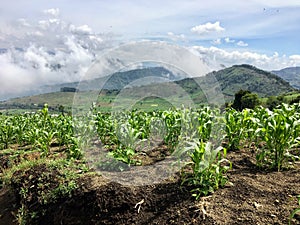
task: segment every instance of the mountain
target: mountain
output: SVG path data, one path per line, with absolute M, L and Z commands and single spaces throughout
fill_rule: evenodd
M 201 104 L 207 102 L 207 97 L 214 97 L 214 90 L 219 89 L 222 93 L 226 101 L 232 101 L 236 92 L 241 89 L 250 91 L 257 94 L 261 97 L 276 96 L 295 90 L 288 82 L 274 74 L 257 68 L 253 66 L 244 64 L 245 65 L 237 65 L 217 71 L 212 72 L 203 77 L 190 78 L 186 78 L 179 80 L 174 80 L 179 77 L 161 67 L 156 67 L 145 69 L 140 69 L 114 74 L 104 86 L 108 90 L 100 93 L 98 100 L 98 105 L 107 109 L 113 104 L 117 103 L 116 96 L 120 104 L 129 102 L 133 99 L 143 99 L 151 96 L 158 97 L 178 106 L 186 102 L 191 100 L 196 104 Z M 59 105 L 63 105 L 70 109 L 72 106 L 74 93 L 55 92 L 57 93 L 44 94 L 37 96 L 32 96 L 24 98 L 12 99 L 11 100 L 0 104 L 0 109 L 13 108 L 9 106 L 16 106 L 19 108 L 26 108 L 26 104 L 31 110 L 36 104 L 40 107 L 45 103 L 49 103 L 49 105 L 57 109 Z M 94 80 L 84 81 L 83 89 L 79 92 L 83 107 L 89 108 L 91 103 L 90 96 L 99 94 L 98 83 L 99 85 L 99 78 Z M 135 79 L 139 79 L 144 80 L 149 75 L 154 76 L 154 80 L 146 80 L 146 83 L 135 83 L 137 85 L 125 86 L 130 83 L 134 83 Z M 152 82 L 159 77 L 167 77 L 176 81 L 156 83 Z M 56 89 L 65 86 L 72 87 L 76 87 L 79 83 L 71 83 L 75 85 L 73 86 L 70 83 L 57 86 Z M 157 105 L 158 100 L 148 99 L 149 105 Z M 146 106 L 146 102 L 139 105 Z M 91 92 L 86 90 L 95 90 Z
M 235 93 L 241 89 L 248 90 L 252 92 L 257 93 L 260 97 L 264 97 L 268 96 L 277 95 L 295 90 L 288 82 L 274 74 L 257 68 L 251 65 L 244 64 L 242 65 L 235 65 L 231 67 L 212 73 L 216 78 L 220 84 L 223 94 L 229 96 L 234 96 Z
M 137 86 L 145 85 L 153 83 L 158 83 L 179 80 L 185 76 L 177 73 L 174 73 L 169 70 L 162 67 L 147 67 L 149 68 L 144 68 L 115 73 L 110 76 L 106 77 L 98 78 L 90 80 L 84 80 L 80 82 L 65 83 L 56 85 L 43 86 L 42 89 L 44 93 L 54 92 L 59 91 L 64 87 L 77 88 L 81 91 L 102 90 L 100 89 L 113 90 L 119 90 L 123 89 L 126 85 Z
M 250 91 L 257 94 L 261 97 L 274 96 L 289 92 L 295 89 L 286 81 L 274 74 L 257 68 L 250 65 L 244 64 L 242 65 L 237 65 L 217 71 L 212 72 L 203 77 L 185 79 L 175 82 L 184 88 L 187 92 L 191 93 L 199 92 L 200 90 L 199 84 L 205 87 L 206 85 L 207 90 L 215 88 L 220 88 L 226 100 L 231 100 L 234 98 L 234 94 L 241 89 Z M 213 82 L 211 82 L 213 76 L 215 78 Z
M 272 73 L 273 73 L 277 75 L 287 81 L 295 88 L 300 89 L 300 67 L 289 67 L 281 70 L 272 71 Z

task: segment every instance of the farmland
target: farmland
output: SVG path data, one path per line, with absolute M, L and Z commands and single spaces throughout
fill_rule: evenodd
M 300 188 L 299 142 L 300 138 L 300 104 L 291 105 L 283 104 L 272 110 L 261 107 L 251 110 L 246 108 L 241 112 L 231 109 L 221 110 L 213 107 L 167 109 L 150 111 L 134 110 L 109 113 L 99 112 L 93 106 L 86 115 L 72 116 L 63 113 L 56 115 L 50 114 L 47 104 L 42 110 L 32 113 L 0 115 L 0 204 L 0 224 L 48 224 L 82 224 L 85 220 L 87 224 L 233 224 L 287 224 L 293 211 L 299 207 L 297 199 Z M 165 174 L 154 166 L 172 160 L 165 168 Z M 292 224 L 299 224 L 299 216 L 295 213 Z M 136 170 L 144 176 L 134 175 Z M 170 167 L 172 172 L 166 173 Z

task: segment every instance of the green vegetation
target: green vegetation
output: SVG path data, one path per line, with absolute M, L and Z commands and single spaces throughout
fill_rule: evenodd
M 16 215 L 17 224 L 36 224 L 36 220 L 45 213 L 48 204 L 54 204 L 58 199 L 71 196 L 73 192 L 78 188 L 77 180 L 81 175 L 79 171 L 88 171 L 84 164 L 77 165 L 73 160 L 58 159 L 54 160 L 44 158 L 42 159 L 24 161 L 11 167 L 1 178 L 5 185 L 10 185 L 19 197 L 20 199 L 20 207 Z
M 53 203 L 58 199 L 72 195 L 78 186 L 77 182 L 82 174 L 86 174 L 89 170 L 86 165 L 88 160 L 87 154 L 93 153 L 93 149 L 101 148 L 104 155 L 96 156 L 93 166 L 99 167 L 103 170 L 116 171 L 130 170 L 132 166 L 144 166 L 147 162 L 143 161 L 146 152 L 156 146 L 165 146 L 167 152 L 164 158 L 168 155 L 172 155 L 178 158 L 179 163 L 183 163 L 181 174 L 182 185 L 186 187 L 196 199 L 214 192 L 218 188 L 223 187 L 228 181 L 226 173 L 231 167 L 231 163 L 226 159 L 227 151 L 233 150 L 237 151 L 242 146 L 254 146 L 257 167 L 263 170 L 279 171 L 290 168 L 295 160 L 299 160 L 300 128 L 300 104 L 289 105 L 283 104 L 271 110 L 262 107 L 239 109 L 227 109 L 224 113 L 216 108 L 205 107 L 197 108 L 182 108 L 163 110 L 142 111 L 137 109 L 130 111 L 116 111 L 112 113 L 99 112 L 96 107 L 92 107 L 89 113 L 83 116 L 72 117 L 62 112 L 58 115 L 50 114 L 47 105 L 35 113 L 11 115 L 0 115 L 0 161 L 1 165 L 0 178 L 0 186 L 10 185 L 16 193 L 20 200 L 20 208 L 16 216 L 20 224 L 31 224 L 47 210 L 47 205 Z
M 257 154 L 257 163 L 260 167 L 267 166 L 273 169 L 281 170 L 283 166 L 289 159 L 294 160 L 299 158 L 298 156 L 291 154 L 289 150 L 296 145 L 299 139 L 300 133 L 300 126 L 299 106 L 290 106 L 283 104 L 280 108 L 276 108 L 273 112 L 267 109 L 259 108 L 260 111 L 256 111 L 255 114 L 259 115 L 256 133 L 266 145 Z
M 191 194 L 197 199 L 204 195 L 205 196 L 212 193 L 220 187 L 222 187 L 228 182 L 228 178 L 225 175 L 228 169 L 231 169 L 231 163 L 225 159 L 226 155 L 226 149 L 221 147 L 213 149 L 211 142 L 199 142 L 199 140 L 195 140 L 189 144 L 191 145 L 184 150 L 192 150 L 189 154 L 191 161 L 188 165 L 190 164 L 192 168 L 192 173 L 184 173 L 183 178 L 182 184 L 187 184 L 192 186 Z M 226 162 L 229 166 L 223 164 Z M 223 151 L 223 154 L 220 152 Z
M 241 111 L 246 108 L 253 109 L 257 106 L 258 106 L 260 102 L 259 103 L 259 99 L 257 95 L 258 94 L 251 93 L 251 92 L 247 90 L 243 90 L 241 89 L 235 94 L 235 98 L 233 103 L 232 106 L 235 109 Z
M 294 218 L 295 215 L 300 212 L 300 195 L 298 195 L 297 199 L 298 197 L 298 202 L 299 208 L 297 208 L 294 210 L 292 212 L 290 216 L 289 225 L 291 224 L 291 219 Z
M 164 77 L 169 71 L 159 67 L 135 70 L 117 73 L 111 77 L 104 87 L 99 79 L 84 81 L 81 84 L 78 101 L 76 104 L 76 110 L 83 110 L 87 108 L 91 105 L 91 96 L 99 96 L 95 100 L 99 111 L 104 112 L 110 112 L 116 98 L 120 94 L 120 90 L 130 93 L 127 97 L 122 91 L 123 100 L 130 102 L 137 96 L 145 96 L 146 92 L 150 96 L 154 93 L 158 93 L 165 98 L 168 102 L 156 97 L 151 97 L 142 100 L 135 104 L 133 108 L 149 111 L 157 109 L 168 109 L 171 103 L 174 105 L 180 105 L 188 100 L 187 97 L 191 99 L 195 105 L 199 107 L 207 102 L 206 96 L 203 92 L 204 89 L 214 89 L 219 87 L 227 102 L 233 101 L 236 93 L 240 90 L 247 90 L 253 94 L 245 96 L 243 100 L 247 104 L 243 107 L 254 107 L 257 103 L 256 95 L 260 98 L 265 98 L 278 95 L 285 96 L 284 101 L 289 102 L 296 99 L 299 94 L 285 81 L 272 73 L 261 70 L 249 65 L 238 65 L 215 72 L 210 73 L 204 77 L 188 78 L 176 81 L 171 81 L 176 78 L 171 73 L 170 78 L 171 82 L 147 82 L 139 84 L 128 89 L 124 89 L 125 86 L 136 79 L 145 78 L 151 76 L 160 77 Z M 60 113 L 63 107 L 65 113 L 71 112 L 73 104 L 74 93 L 70 92 L 57 92 L 39 95 L 13 99 L 4 102 L 0 102 L 0 110 L 12 112 L 36 111 L 43 108 L 44 103 L 48 103 L 50 112 Z M 64 84 L 47 91 L 57 91 L 62 87 L 77 87 L 78 83 Z M 267 99 L 262 101 L 263 106 L 272 107 L 283 101 L 278 102 L 272 99 L 266 104 Z M 211 78 L 212 74 L 218 82 L 212 82 Z M 99 95 L 99 87 L 103 87 Z M 292 92 L 295 95 L 287 95 Z
M 242 89 L 243 90 L 247 90 L 252 93 L 256 93 L 260 97 L 264 97 L 278 95 L 293 91 L 295 89 L 289 85 L 289 83 L 272 73 L 262 70 L 250 65 L 236 65 L 216 72 L 212 72 L 220 84 L 222 91 L 224 95 L 229 97 L 229 100 L 231 100 L 235 93 Z
M 300 89 L 300 67 L 290 67 L 277 71 L 272 71 L 272 73 L 273 73 L 284 79 L 290 83 L 294 88 Z

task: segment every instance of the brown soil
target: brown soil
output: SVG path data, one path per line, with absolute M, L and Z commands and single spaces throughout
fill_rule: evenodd
M 38 224 L 156 224 L 252 224 L 288 224 L 289 216 L 292 210 L 297 207 L 296 197 L 300 192 L 300 164 L 296 163 L 295 168 L 279 172 L 262 172 L 256 168 L 254 157 L 247 149 L 228 153 L 228 158 L 233 162 L 233 168 L 228 174 L 230 182 L 225 188 L 217 190 L 213 195 L 201 198 L 197 201 L 192 199 L 188 190 L 180 186 L 180 181 L 176 177 L 158 184 L 139 186 L 126 186 L 99 176 L 89 175 L 84 176 L 78 181 L 80 188 L 76 190 L 72 197 L 60 199 L 55 203 L 47 205 L 44 215 L 39 217 Z M 18 196 L 7 189 L 1 189 L 0 194 L 0 224 L 6 225 L 15 224 L 12 220 L 18 204 Z M 300 224 L 300 215 L 292 220 L 292 224 Z M 34 171 L 36 176 L 44 171 Z M 140 202 L 140 210 L 135 205 Z

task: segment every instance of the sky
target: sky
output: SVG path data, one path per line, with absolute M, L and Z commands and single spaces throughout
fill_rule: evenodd
M 74 0 L 53 0 L 49 1 L 39 0 L 12 0 L 0 2 L 0 99 L 17 94 L 41 85 L 75 81 L 81 79 L 91 65 L 103 51 L 131 42 L 144 40 L 157 41 L 162 41 L 189 49 L 194 54 L 198 55 L 210 65 L 212 69 L 218 69 L 218 65 L 230 66 L 236 64 L 248 63 L 265 70 L 276 70 L 293 66 L 300 66 L 300 0 L 249 0 L 245 1 L 237 0 L 163 0 L 134 0 L 130 1 L 122 0 L 88 0 L 84 1 Z

